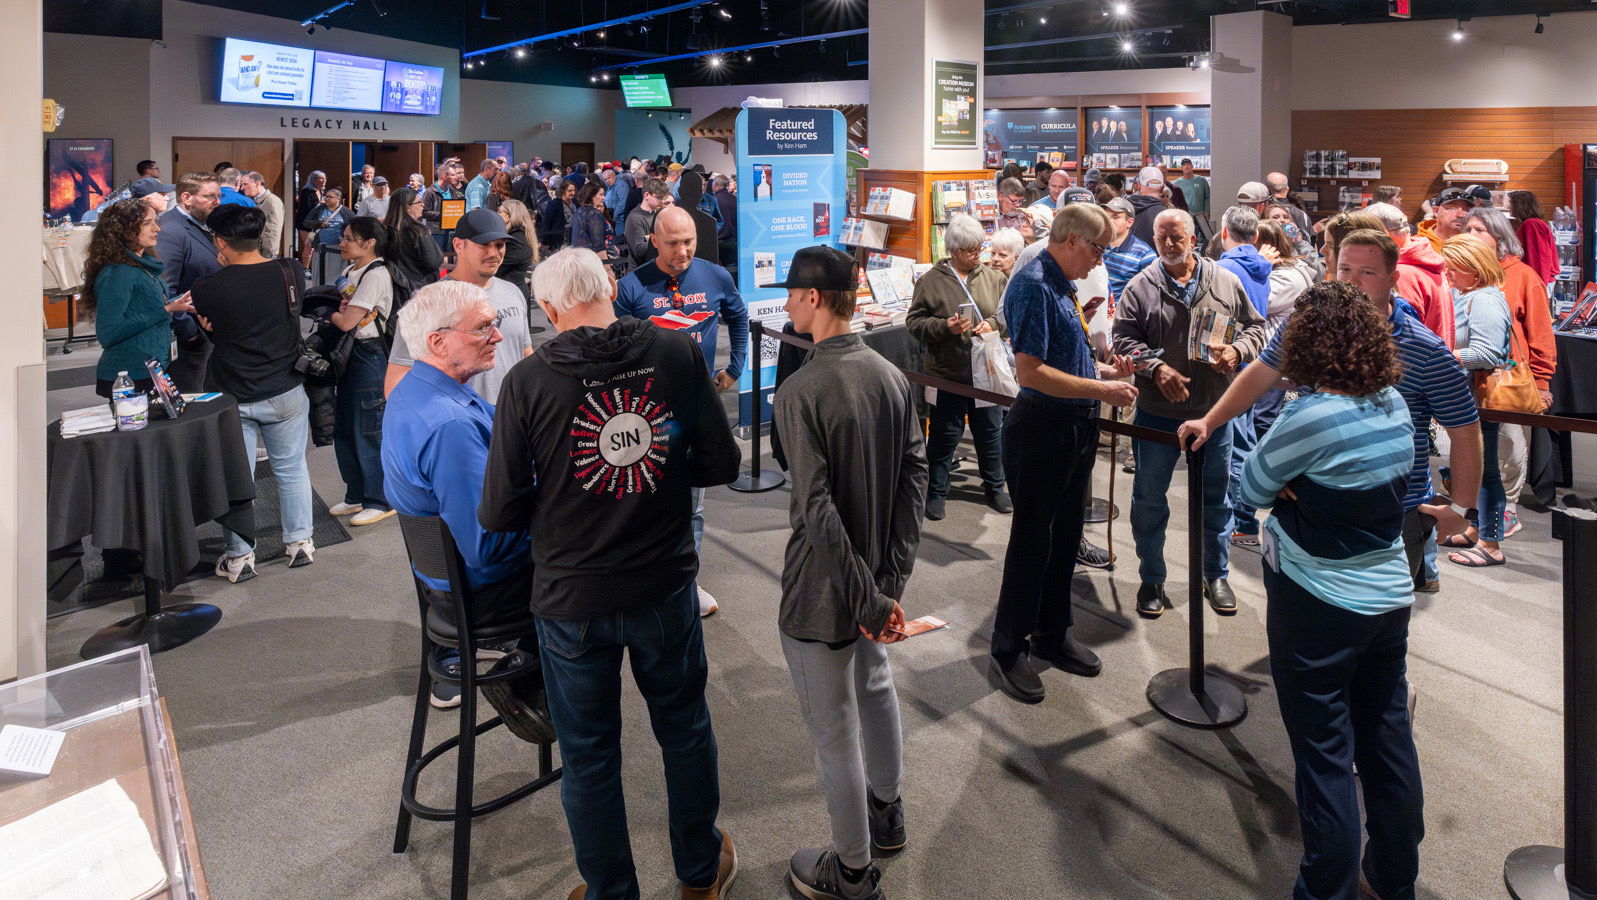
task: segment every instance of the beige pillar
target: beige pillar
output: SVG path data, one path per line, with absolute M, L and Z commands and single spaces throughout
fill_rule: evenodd
M 984 5 L 966 0 L 872 0 L 869 9 L 869 142 L 872 168 L 907 170 L 967 170 L 981 168 L 980 131 L 984 96 L 981 85 L 985 71 L 983 49 Z M 933 149 L 934 98 L 933 61 L 938 59 L 977 63 L 976 93 L 970 109 L 971 129 L 976 141 L 970 149 Z
M 1291 125 L 1292 20 L 1287 16 L 1272 12 L 1258 11 L 1213 16 L 1211 23 L 1214 58 L 1212 69 L 1212 208 L 1216 218 L 1233 201 L 1238 188 L 1247 181 L 1260 181 L 1271 170 L 1290 174 Z

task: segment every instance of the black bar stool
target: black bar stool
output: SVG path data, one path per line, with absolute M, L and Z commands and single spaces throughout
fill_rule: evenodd
M 519 669 L 479 676 L 475 670 L 476 650 L 482 643 L 514 640 L 535 634 L 535 623 L 529 611 L 526 617 L 479 628 L 457 628 L 455 624 L 471 622 L 472 598 L 464 574 L 464 564 L 447 526 L 440 517 L 416 517 L 399 514 L 399 521 L 413 571 L 449 583 L 455 621 L 451 622 L 431 610 L 424 582 L 414 577 L 423 628 L 422 658 L 394 843 L 395 854 L 407 851 L 412 817 L 454 822 L 451 897 L 460 900 L 466 897 L 469 878 L 471 819 L 503 808 L 558 781 L 563 771 L 552 766 L 552 745 L 540 744 L 538 778 L 491 800 L 473 805 L 475 738 L 504 723 L 502 716 L 476 724 L 477 688 L 484 684 L 521 676 Z M 423 753 L 432 680 L 460 685 L 459 732 Z M 424 805 L 415 796 L 421 770 L 451 749 L 458 749 L 454 808 L 441 808 Z M 451 675 L 436 662 L 439 647 L 456 648 L 461 656 L 460 675 Z

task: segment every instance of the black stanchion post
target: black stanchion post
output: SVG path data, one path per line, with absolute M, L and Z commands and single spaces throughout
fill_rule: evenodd
M 1189 665 L 1184 669 L 1169 669 L 1155 675 L 1147 688 L 1148 701 L 1161 713 L 1178 723 L 1200 728 L 1218 728 L 1230 726 L 1245 717 L 1248 708 L 1241 691 L 1234 683 L 1206 672 L 1204 641 L 1204 601 L 1202 590 L 1204 574 L 1204 515 L 1203 467 L 1206 448 L 1185 451 L 1188 469 Z
M 761 320 L 755 319 L 750 322 L 750 339 L 753 347 L 748 355 L 752 390 L 751 438 L 752 446 L 750 468 L 728 485 L 734 491 L 753 493 L 769 491 L 785 484 L 785 476 L 777 471 L 761 472 L 762 382 L 761 373 L 762 349 L 765 327 Z
M 1553 536 L 1563 541 L 1564 681 L 1564 770 L 1565 850 L 1543 845 L 1522 847 L 1509 855 L 1504 866 L 1504 882 L 1514 900 L 1593 900 L 1597 897 L 1597 674 L 1590 662 L 1597 657 L 1597 574 L 1592 563 L 1597 557 L 1597 513 L 1581 509 L 1554 509 Z

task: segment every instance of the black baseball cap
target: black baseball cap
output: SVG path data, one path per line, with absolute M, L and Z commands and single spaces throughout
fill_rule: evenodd
M 1463 191 L 1470 199 L 1478 205 L 1483 204 L 1490 205 L 1492 201 L 1492 195 L 1490 189 L 1480 184 L 1472 184 Z
M 509 240 L 504 220 L 496 213 L 485 208 L 478 208 L 468 212 L 459 219 L 454 231 L 454 237 L 472 241 L 481 244 L 485 244 L 498 240 Z
M 1464 189 L 1456 187 L 1450 187 L 1445 189 L 1432 200 L 1432 207 L 1439 207 L 1451 202 L 1464 202 L 1472 204 L 1476 203 L 1476 198 Z
M 132 198 L 142 198 L 149 195 L 159 193 L 168 193 L 174 190 L 175 184 L 164 183 L 153 177 L 145 177 L 132 182 L 130 189 Z
M 786 282 L 769 285 L 776 288 L 793 288 L 842 291 L 853 291 L 858 289 L 855 259 L 848 254 L 831 247 L 816 245 L 798 250 L 793 256 Z

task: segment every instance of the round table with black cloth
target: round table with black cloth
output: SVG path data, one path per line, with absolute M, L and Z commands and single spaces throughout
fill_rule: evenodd
M 866 346 L 874 350 L 900 370 L 922 373 L 923 345 L 902 325 L 880 325 L 858 332 Z M 778 389 L 782 382 L 801 367 L 809 352 L 782 342 L 778 350 L 775 384 Z M 783 470 L 788 467 L 773 418 L 770 431 L 771 454 Z M 916 386 L 913 391 L 918 418 L 925 419 L 929 413 L 924 389 Z M 811 341 L 811 334 L 796 332 L 791 323 L 785 323 L 781 332 Z
M 160 608 L 161 587 L 176 585 L 201 559 L 196 526 L 212 519 L 253 542 L 255 531 L 252 502 L 255 496 L 252 458 L 245 453 L 237 404 L 228 396 L 205 402 L 190 402 L 179 420 L 151 418 L 148 428 L 133 432 L 109 432 L 63 439 L 58 422 L 52 424 L 48 437 L 48 495 L 47 542 L 52 551 L 69 550 L 91 534 L 97 547 L 128 549 L 142 554 L 146 611 L 99 632 L 83 648 L 85 658 L 147 642 L 155 652 L 177 646 L 207 631 L 220 617 L 220 610 L 202 603 Z

